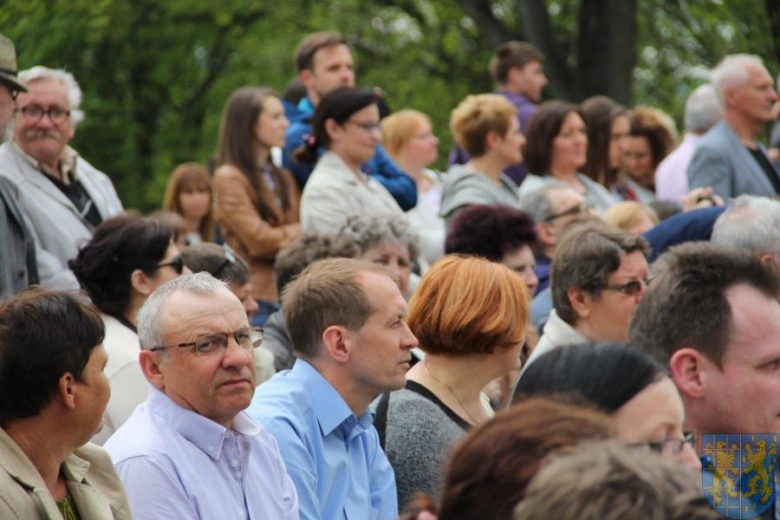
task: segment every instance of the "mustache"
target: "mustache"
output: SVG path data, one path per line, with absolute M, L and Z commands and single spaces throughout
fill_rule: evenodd
M 62 139 L 62 132 L 55 129 L 33 129 L 29 130 L 25 133 L 25 139 L 31 139 L 48 137 L 56 139 Z

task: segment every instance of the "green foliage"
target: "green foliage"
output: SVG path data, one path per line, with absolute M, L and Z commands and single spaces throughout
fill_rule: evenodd
M 125 205 L 147 211 L 159 206 L 169 173 L 180 161 L 202 161 L 215 152 L 221 111 L 231 92 L 242 85 L 269 85 L 280 92 L 295 74 L 292 53 L 299 40 L 310 31 L 325 29 L 342 30 L 354 48 L 359 84 L 383 87 L 393 110 L 412 106 L 432 116 L 444 156 L 452 145 L 448 124 L 450 110 L 467 94 L 493 90 L 486 66 L 493 48 L 477 23 L 466 15 L 458 2 L 439 0 L 356 0 L 261 2 L 246 0 L 5 0 L 0 9 L 0 28 L 15 41 L 21 69 L 40 64 L 72 70 L 84 91 L 83 108 L 88 116 L 79 127 L 73 145 L 86 159 L 111 176 Z M 725 53 L 750 52 L 770 58 L 774 49 L 763 2 L 735 0 L 643 0 L 638 3 L 638 64 L 634 73 L 634 101 L 661 107 L 680 119 L 685 98 L 712 65 Z M 555 38 L 565 52 L 565 65 L 573 69 L 577 62 L 577 20 L 581 0 L 548 1 Z M 517 0 L 489 1 L 491 12 L 506 29 L 520 34 Z M 554 96 L 555 85 L 547 93 Z

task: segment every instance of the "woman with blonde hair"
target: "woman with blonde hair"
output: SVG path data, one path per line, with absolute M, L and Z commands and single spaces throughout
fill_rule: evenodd
M 624 201 L 614 206 L 605 212 L 602 216 L 602 220 L 629 233 L 639 236 L 659 223 L 659 218 L 653 209 L 646 205 L 633 201 Z
M 427 261 L 432 262 L 442 256 L 445 233 L 444 221 L 439 215 L 441 205 L 442 189 L 439 174 L 427 168 L 437 159 L 439 139 L 433 134 L 431 120 L 425 113 L 406 108 L 383 119 L 381 123 L 382 143 L 385 149 L 400 168 L 413 178 L 417 186 L 417 205 L 407 213 L 407 218 L 414 229 L 419 233 L 421 252 Z
M 406 388 L 382 397 L 378 402 L 376 424 L 387 455 L 395 471 L 400 506 L 405 505 L 420 490 L 437 500 L 444 468 L 449 451 L 471 428 L 488 420 L 494 414 L 481 391 L 490 381 L 519 368 L 529 310 L 527 289 L 521 278 L 506 266 L 480 258 L 453 256 L 438 261 L 426 275 L 410 301 L 409 326 L 419 341 L 419 348 L 425 352 L 425 359 L 408 370 Z
M 260 307 L 253 317 L 252 324 L 261 327 L 269 315 L 278 310 L 278 297 L 273 277 L 273 264 L 277 253 L 290 242 L 302 236 L 299 214 L 300 193 L 290 172 L 277 166 L 271 161 L 270 152 L 272 147 L 284 145 L 288 123 L 280 99 L 270 90 L 265 88 L 243 87 L 234 92 L 226 104 L 222 118 L 219 143 L 219 166 L 215 173 L 214 184 L 216 196 L 215 213 L 226 241 L 249 265 L 252 294 Z
M 213 196 L 213 190 L 210 177 L 205 167 L 197 163 L 189 162 L 178 165 L 173 171 L 167 185 L 162 209 L 173 212 L 181 216 L 185 223 L 185 234 L 187 244 L 191 245 L 203 242 L 209 242 L 213 240 L 214 226 L 212 210 Z
M 457 143 L 472 157 L 465 165 L 452 165 L 444 179 L 441 215 L 448 222 L 459 211 L 473 204 L 502 204 L 518 209 L 517 185 L 503 172 L 507 167 L 522 162 L 521 149 L 526 140 L 519 126 L 516 107 L 503 96 L 495 94 L 469 95 L 452 112 L 449 125 Z

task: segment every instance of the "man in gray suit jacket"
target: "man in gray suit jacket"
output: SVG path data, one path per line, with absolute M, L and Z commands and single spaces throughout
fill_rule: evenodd
M 23 214 L 16 201 L 16 193 L 13 185 L 5 179 L 0 178 L 0 298 L 14 295 L 31 284 L 38 283 L 38 276 L 34 241 L 24 221 Z M 15 48 L 10 39 L 0 35 L 0 142 L 5 134 L 15 107 L 15 100 L 19 92 L 25 92 L 27 88 L 17 79 L 17 66 Z
M 8 180 L 16 189 L 19 202 L 27 218 L 36 245 L 37 265 L 42 285 L 54 288 L 79 287 L 75 277 L 67 267 L 67 261 L 76 256 L 79 248 L 92 237 L 94 228 L 105 219 L 122 211 L 122 205 L 109 178 L 81 158 L 68 144 L 75 132 L 75 126 L 84 116 L 78 108 L 81 98 L 81 91 L 71 73 L 38 66 L 18 74 L 29 91 L 18 96 L 13 140 L 0 146 L 0 176 Z
M 772 108 L 777 99 L 772 79 L 759 57 L 743 54 L 726 56 L 712 72 L 712 83 L 724 110 L 723 120 L 706 133 L 698 145 L 688 169 L 689 188 L 712 187 L 715 194 L 725 199 L 747 194 L 770 197 L 776 197 L 780 190 L 780 174 L 768 159 L 765 148 L 757 141 L 763 126 L 773 121 Z

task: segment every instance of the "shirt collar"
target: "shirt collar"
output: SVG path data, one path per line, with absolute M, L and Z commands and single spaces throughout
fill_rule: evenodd
M 356 418 L 344 399 L 332 385 L 309 363 L 303 359 L 297 359 L 292 370 L 293 375 L 302 382 L 309 399 L 312 410 L 316 416 L 322 432 L 326 437 L 339 427 L 344 431 L 345 437 L 350 438 L 370 428 L 373 423 L 373 412 L 369 409 L 358 418 Z
M 219 424 L 197 413 L 183 408 L 174 402 L 166 395 L 155 388 L 151 388 L 148 400 L 151 411 L 164 419 L 169 426 L 183 437 L 192 443 L 215 460 L 219 459 L 224 441 L 236 434 L 254 438 L 262 429 L 242 411 L 234 419 L 232 431 L 225 428 Z
M 72 147 L 65 146 L 60 156 L 60 167 L 62 174 L 52 171 L 47 165 L 28 154 L 14 141 L 12 141 L 14 147 L 17 152 L 34 167 L 49 176 L 61 181 L 66 185 L 71 183 L 75 179 L 76 167 L 78 154 Z
M 311 102 L 308 97 L 303 97 L 299 102 L 297 107 L 301 112 L 313 114 L 315 112 L 315 108 Z

